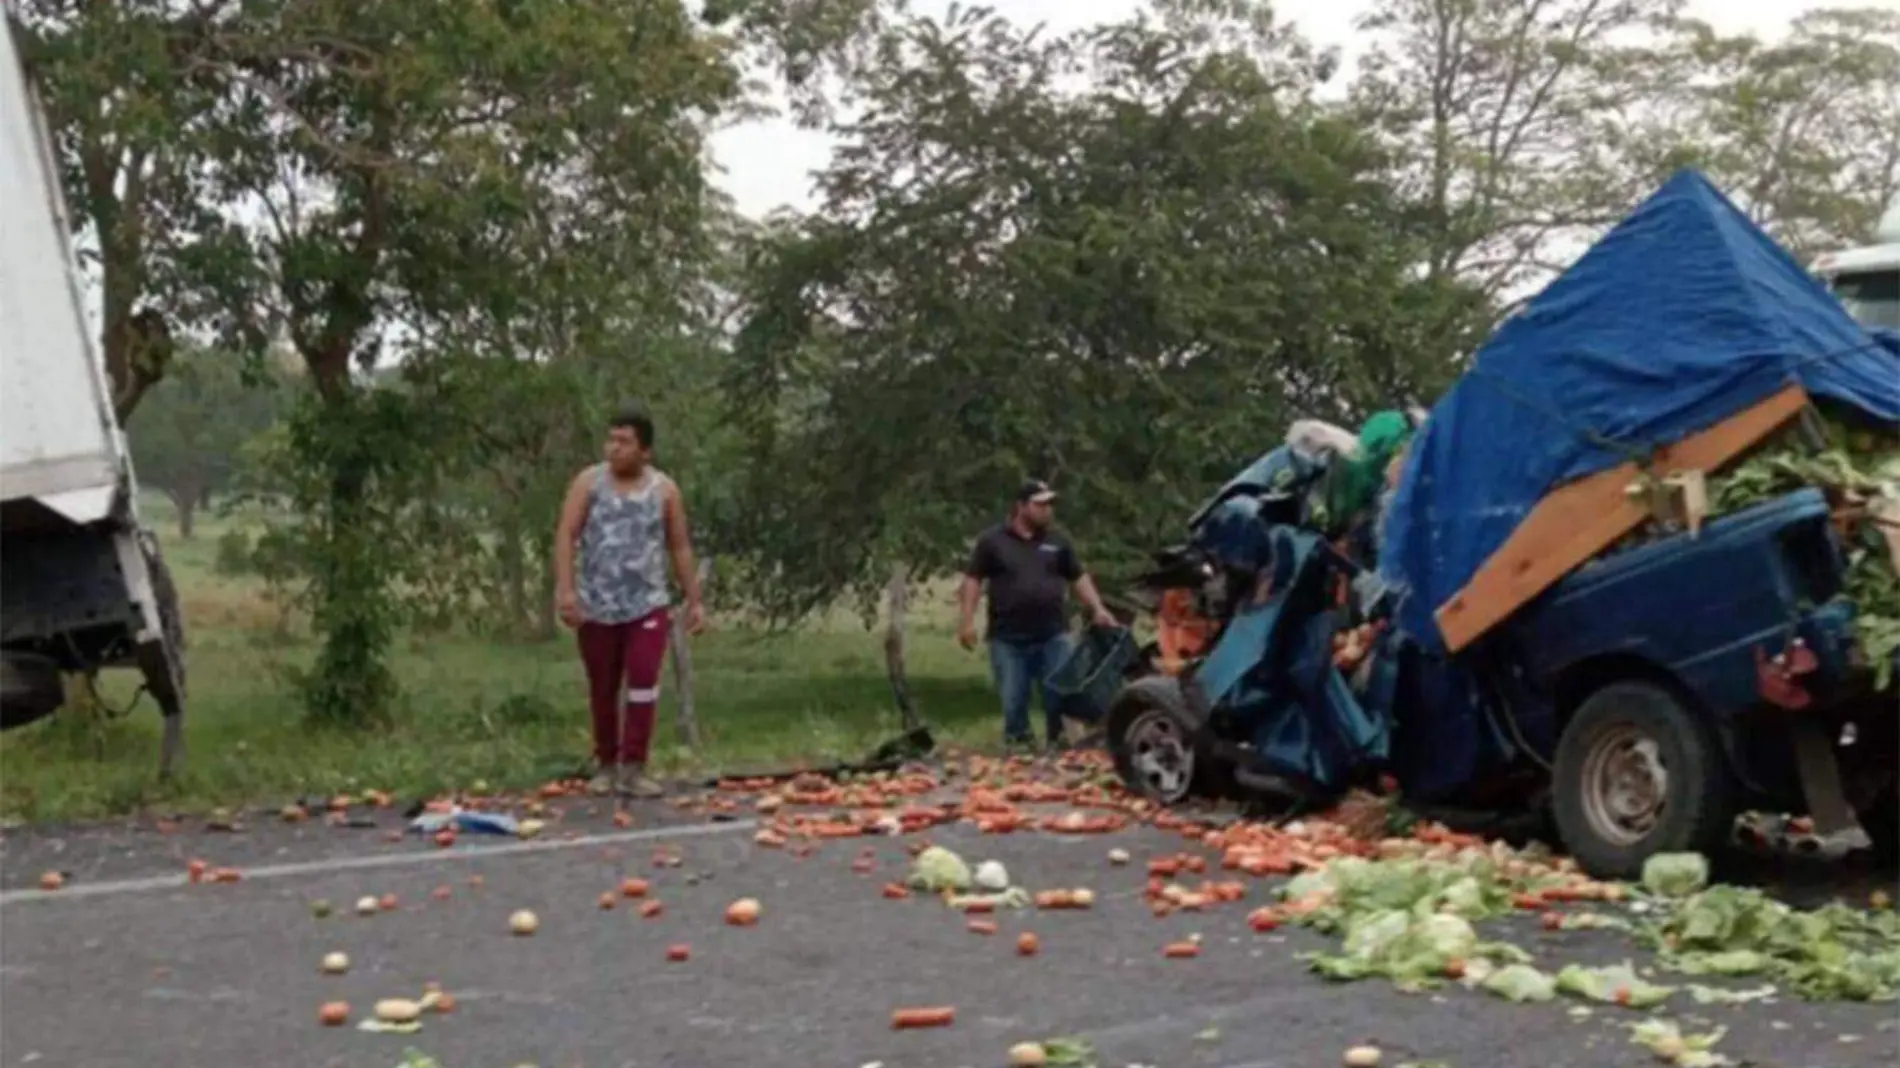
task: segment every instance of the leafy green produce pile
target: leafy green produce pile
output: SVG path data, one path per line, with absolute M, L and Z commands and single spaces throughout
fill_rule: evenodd
M 1821 487 L 1834 501 L 1883 497 L 1900 501 L 1900 433 L 1857 428 L 1836 417 L 1822 417 L 1829 448 L 1815 452 L 1798 428 L 1784 431 L 1734 469 L 1710 481 L 1709 503 L 1714 515 L 1729 513 L 1806 486 Z M 1879 526 L 1872 522 L 1861 522 L 1846 548 L 1849 555 L 1844 594 L 1856 605 L 1856 638 L 1876 673 L 1876 687 L 1883 690 L 1892 686 L 1894 657 L 1900 652 L 1900 583 Z
M 1674 903 L 1657 921 L 1640 928 L 1639 939 L 1659 952 L 1663 966 L 1688 975 L 1766 976 L 1808 1000 L 1885 1000 L 1900 995 L 1900 915 L 1890 910 L 1862 911 L 1835 904 L 1809 911 L 1797 910 L 1754 889 L 1715 885 Z
M 1515 895 L 1540 887 L 1575 885 L 1575 876 L 1483 849 L 1468 849 L 1448 859 L 1411 858 L 1375 860 L 1343 856 L 1322 869 L 1297 876 L 1282 891 L 1287 900 L 1311 905 L 1292 914 L 1293 920 L 1344 937 L 1339 954 L 1308 954 L 1309 967 L 1326 978 L 1347 981 L 1382 975 L 1408 991 L 1427 988 L 1446 978 L 1489 977 L 1498 964 L 1509 974 L 1490 990 L 1513 1000 L 1540 1000 L 1538 979 L 1524 975 L 1531 957 L 1511 944 L 1482 941 L 1471 922 L 1511 912 Z
M 1518 1003 L 1550 1000 L 1560 995 L 1635 1009 L 1658 1006 L 1683 988 L 1652 981 L 1631 962 L 1595 968 L 1565 963 L 1554 975 L 1537 969 L 1530 954 L 1513 944 L 1483 939 L 1473 923 L 1531 907 L 1549 909 L 1585 894 L 1612 903 L 1639 897 L 1641 916 L 1546 911 L 1544 927 L 1613 929 L 1632 933 L 1640 946 L 1656 953 L 1653 966 L 1690 977 L 1758 977 L 1807 1000 L 1883 1001 L 1900 995 L 1900 915 L 1890 910 L 1863 911 L 1836 904 L 1813 910 L 1798 910 L 1754 889 L 1706 885 L 1706 860 L 1691 854 L 1656 857 L 1645 869 L 1646 892 L 1618 884 L 1593 883 L 1543 861 L 1497 847 L 1467 849 L 1450 856 L 1374 860 L 1346 856 L 1292 879 L 1282 890 L 1287 920 L 1343 937 L 1337 951 L 1305 954 L 1309 968 L 1338 982 L 1384 976 L 1404 990 L 1427 989 L 1448 978 Z M 1689 992 L 1697 1003 L 1738 1003 L 1774 995 L 1776 987 L 1736 991 L 1690 983 Z

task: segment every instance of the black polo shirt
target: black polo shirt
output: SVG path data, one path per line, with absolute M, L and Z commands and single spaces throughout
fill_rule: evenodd
M 1031 538 L 1020 537 L 1005 523 L 987 530 L 976 540 L 965 573 L 987 585 L 988 634 L 992 640 L 1028 644 L 1052 638 L 1068 629 L 1065 611 L 1067 587 L 1084 574 L 1073 548 L 1061 536 L 1051 533 Z

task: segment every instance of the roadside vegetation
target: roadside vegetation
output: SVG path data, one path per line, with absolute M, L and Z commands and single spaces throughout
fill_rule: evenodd
M 284 673 L 308 665 L 315 648 L 307 626 L 269 599 L 267 587 L 255 577 L 220 573 L 217 546 L 248 527 L 244 517 L 200 517 L 196 537 L 166 543 L 183 598 L 190 657 L 189 759 L 177 782 L 162 785 L 153 774 L 159 720 L 148 701 L 124 719 L 89 708 L 69 709 L 42 723 L 0 736 L 0 818 L 59 820 L 117 815 L 140 809 L 162 814 L 383 789 L 405 801 L 484 781 L 498 789 L 530 786 L 581 768 L 589 751 L 585 690 L 570 640 L 500 639 L 461 628 L 403 634 L 390 660 L 402 694 L 390 726 L 374 731 L 342 730 L 306 721 L 288 692 Z M 829 612 L 794 631 L 771 633 L 739 614 L 715 614 L 713 630 L 693 643 L 700 750 L 685 748 L 675 731 L 676 691 L 670 673 L 664 684 L 655 754 L 656 771 L 668 777 L 691 777 L 857 760 L 901 731 L 877 634 L 852 612 Z M 939 741 L 993 745 L 1000 730 L 983 659 L 958 648 L 947 590 L 922 591 L 913 606 L 909 648 L 910 690 Z M 136 675 L 111 671 L 101 678 L 100 695 L 115 710 L 131 700 Z M 170 518 L 162 501 L 147 507 L 160 522 Z

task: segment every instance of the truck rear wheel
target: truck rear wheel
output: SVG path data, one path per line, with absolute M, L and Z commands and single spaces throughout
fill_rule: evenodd
M 1173 805 L 1194 796 L 1220 796 L 1228 792 L 1232 772 L 1201 736 L 1199 722 L 1190 710 L 1177 678 L 1152 675 L 1133 682 L 1118 695 L 1106 717 L 1105 736 L 1119 775 L 1129 790 L 1162 804 Z
M 0 653 L 0 730 L 9 730 L 35 722 L 55 712 L 63 703 L 64 693 L 59 664 L 49 657 L 20 653 Z
M 1636 878 L 1647 858 L 1658 853 L 1688 851 L 1709 853 L 1721 847 L 1734 820 L 1727 762 L 1716 738 L 1678 697 L 1665 688 L 1647 682 L 1631 681 L 1607 684 L 1585 700 L 1567 724 L 1558 743 L 1552 783 L 1552 811 L 1564 845 L 1586 871 L 1597 878 Z

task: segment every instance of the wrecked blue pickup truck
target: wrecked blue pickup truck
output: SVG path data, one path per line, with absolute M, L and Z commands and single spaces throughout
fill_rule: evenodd
M 1285 811 L 1321 805 L 1381 775 L 1395 779 L 1409 808 L 1443 817 L 1533 813 L 1593 875 L 1629 877 L 1655 852 L 1718 848 L 1744 808 L 1811 814 L 1818 829 L 1891 850 L 1900 831 L 1900 708 L 1857 643 L 1844 531 L 1865 509 L 1819 488 L 1799 488 L 1711 518 L 1702 514 L 1704 486 L 1772 434 L 1818 433 L 1817 407 L 1862 435 L 1900 442 L 1900 357 L 1861 331 L 1825 290 L 1698 174 L 1674 178 L 1503 327 L 1407 441 L 1391 487 L 1367 523 L 1329 508 L 1345 468 L 1381 458 L 1285 445 L 1253 464 L 1192 517 L 1186 543 L 1160 554 L 1144 583 L 1163 626 L 1146 674 L 1129 682 L 1107 711 L 1108 742 L 1127 785 L 1167 803 L 1195 795 L 1239 795 Z

